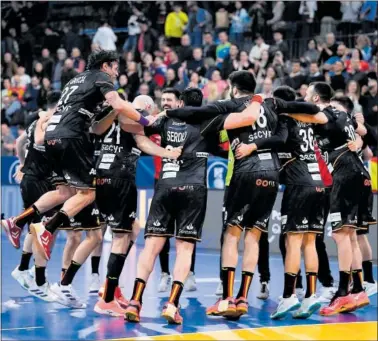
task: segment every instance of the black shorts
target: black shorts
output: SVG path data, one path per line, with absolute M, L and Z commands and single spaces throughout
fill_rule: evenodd
M 25 174 L 22 179 L 20 186 L 21 194 L 23 202 L 24 208 L 25 209 L 29 207 L 35 203 L 40 197 L 46 193 L 54 190 L 55 189 L 49 180 L 41 180 L 33 176 Z M 52 217 L 55 212 L 55 209 L 53 209 L 47 212 L 46 212 L 41 216 L 35 217 L 32 221 L 32 223 L 36 223 L 45 221 L 49 218 Z
M 324 188 L 295 185 L 287 185 L 283 194 L 281 209 L 281 226 L 282 233 L 314 233 L 323 234 L 323 227 L 325 219 L 324 216 L 324 209 L 326 197 Z
M 356 233 L 359 235 L 369 234 L 369 226 L 377 223 L 376 218 L 372 216 L 374 196 L 371 185 L 371 180 L 365 178 L 364 182 L 363 191 L 360 199 L 361 199 L 358 207 L 357 222 L 359 229 Z
M 102 220 L 110 226 L 113 232 L 122 233 L 128 233 L 132 232 L 132 226 L 136 218 L 137 206 L 137 189 L 135 183 L 132 181 L 123 179 L 101 178 L 96 178 L 96 201 L 101 214 Z
M 201 241 L 202 228 L 205 218 L 207 202 L 207 187 L 202 185 L 187 185 L 179 187 L 167 187 L 158 185 L 155 191 L 145 229 L 145 237 L 152 236 L 156 236 L 171 237 L 175 236 L 179 239 L 197 241 Z
M 95 172 L 93 160 L 94 149 L 93 145 L 89 139 L 84 137 L 82 138 L 66 138 L 47 140 L 45 144 L 48 157 L 51 161 L 53 169 L 52 177 L 55 185 L 62 184 L 67 184 L 72 187 L 80 189 L 95 189 Z
M 75 231 L 85 231 L 96 230 L 101 228 L 99 210 L 96 203 L 93 203 L 87 206 L 74 217 L 70 219 L 70 227 L 63 226 L 59 228 L 60 230 Z
M 230 225 L 237 226 L 243 230 L 248 230 L 255 227 L 263 232 L 268 232 L 268 221 L 274 205 L 278 191 L 279 185 L 278 181 L 279 177 L 278 172 L 274 171 L 266 171 L 268 172 L 244 173 L 233 174 L 225 201 L 225 226 Z
M 363 174 L 355 172 L 348 172 L 346 171 L 342 174 L 338 174 L 333 177 L 333 183 L 330 196 L 330 214 L 329 219 L 331 223 L 332 231 L 337 231 L 344 227 L 348 227 L 358 229 L 357 218 L 359 206 L 363 191 L 364 183 L 364 178 Z

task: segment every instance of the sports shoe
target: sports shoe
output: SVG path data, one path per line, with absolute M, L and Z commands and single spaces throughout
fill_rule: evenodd
M 293 314 L 293 317 L 299 319 L 306 319 L 308 318 L 314 313 L 321 308 L 321 304 L 318 298 L 314 293 L 313 295 L 307 298 L 304 298 L 299 309 Z
M 31 267 L 28 271 L 31 278 L 35 279 L 35 266 Z M 45 270 L 46 276 L 47 278 L 47 269 Z
M 19 266 L 18 266 L 12 271 L 11 275 L 21 286 L 22 287 L 27 290 L 31 287 L 35 285 L 34 279 L 30 274 L 30 270 L 26 270 L 22 271 L 19 270 Z
M 358 309 L 359 309 L 366 306 L 370 304 L 370 300 L 369 300 L 368 296 L 365 291 L 362 291 L 358 293 L 351 293 L 351 296 L 355 299 L 357 307 L 355 308 Z
M 28 290 L 29 294 L 36 297 L 48 302 L 52 302 L 57 301 L 57 296 L 52 290 L 50 284 L 47 282 L 42 285 L 43 286 L 37 286 L 35 282 Z
M 248 313 L 248 302 L 247 298 L 243 297 L 239 297 L 241 298 L 237 298 L 235 302 L 237 315 L 240 317 L 241 316 Z
M 123 317 L 125 313 L 125 310 L 121 308 L 119 304 L 114 300 L 110 302 L 106 302 L 102 299 L 99 299 L 94 308 L 94 311 L 100 314 L 107 315 L 115 317 Z
M 298 299 L 301 300 L 305 297 L 305 290 L 302 288 L 296 288 L 295 291 L 295 293 Z
M 337 292 L 337 288 L 333 287 L 323 287 L 321 290 L 319 297 L 319 301 L 322 303 L 326 303 L 330 302 L 336 293 Z
M 288 298 L 280 298 L 280 300 L 277 308 L 275 312 L 270 315 L 271 320 L 272 319 L 279 319 L 284 317 L 291 311 L 297 310 L 301 305 L 296 294 L 294 294 Z
M 53 241 L 53 236 L 50 232 L 46 230 L 44 224 L 42 223 L 37 223 L 35 224 L 31 224 L 30 227 L 30 231 L 33 235 L 34 239 L 34 243 L 38 250 L 41 255 L 47 260 L 49 260 L 51 255 L 51 248 Z
M 172 276 L 166 273 L 162 273 L 160 279 L 158 290 L 158 292 L 167 292 L 169 289 L 171 285 L 172 280 Z
M 269 283 L 267 282 L 262 282 L 260 287 L 260 291 L 258 295 L 257 296 L 258 299 L 265 300 L 269 298 Z
M 365 291 L 368 296 L 369 297 L 376 294 L 377 292 L 377 282 L 372 283 L 364 281 L 363 284 L 363 288 L 364 286 Z
M 129 322 L 140 322 L 140 313 L 142 306 L 140 302 L 135 300 L 131 300 L 129 304 L 125 311 L 125 317 L 123 318 Z
M 223 294 L 223 285 L 222 281 L 220 281 L 217 287 L 215 294 L 217 296 L 222 296 Z
M 17 249 L 21 248 L 20 247 L 20 240 L 22 229 L 21 227 L 17 226 L 15 222 L 14 223 L 15 218 L 11 216 L 11 218 L 3 220 L 1 220 L 1 225 L 7 236 L 12 245 Z
M 82 308 L 86 308 L 86 304 L 80 301 L 80 300 L 77 294 L 74 290 L 71 284 L 66 286 L 56 283 L 54 283 L 51 288 L 52 291 L 56 294 L 57 298 L 57 302 L 63 305 L 73 308 L 81 309 Z
M 117 302 L 121 307 L 122 309 L 126 309 L 129 304 L 129 301 L 124 297 L 120 288 L 121 287 L 116 287 L 114 295 L 114 297 Z M 102 285 L 98 292 L 98 296 L 101 298 L 103 297 L 105 289 Z
M 168 302 L 164 305 L 163 310 L 161 316 L 165 318 L 168 322 L 170 324 L 178 324 L 178 325 L 182 324 L 183 320 L 183 319 L 179 312 L 180 308 L 175 306 L 174 304 Z
M 185 290 L 189 292 L 194 291 L 198 290 L 197 289 L 195 276 L 193 272 L 190 272 L 185 282 L 184 286 Z
M 350 295 L 335 298 L 329 305 L 330 306 L 323 307 L 320 311 L 320 315 L 325 316 L 330 316 L 335 315 L 339 313 L 348 312 L 355 310 L 357 308 L 357 304 L 355 299 L 349 294 Z
M 220 298 L 214 305 L 206 309 L 206 314 L 212 316 L 216 316 L 233 317 L 237 316 L 236 308 L 235 299 L 231 297 L 229 297 L 225 299 Z
M 100 274 L 92 273 L 91 276 L 91 282 L 89 288 L 89 294 L 92 295 L 97 295 L 101 286 L 99 275 Z

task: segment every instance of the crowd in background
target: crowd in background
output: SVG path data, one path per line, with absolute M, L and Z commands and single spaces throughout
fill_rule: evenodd
M 72 77 L 85 70 L 87 55 L 98 48 L 120 51 L 120 74 L 115 86 L 130 100 L 141 93 L 152 96 L 158 104 L 165 86 L 183 90 L 189 86 L 202 89 L 206 103 L 228 97 L 227 75 L 236 70 L 247 70 L 255 75 L 257 82 L 256 92 L 268 95 L 279 85 L 289 85 L 297 91 L 299 97 L 304 97 L 308 84 L 315 81 L 328 81 L 337 94 L 346 94 L 354 101 L 356 112 L 362 112 L 367 122 L 374 127 L 378 126 L 377 65 L 377 1 L 324 1 L 178 2 L 94 2 L 82 1 L 63 6 L 57 2 L 30 2 L 14 1 L 2 3 L 1 79 L 2 115 L 2 155 L 14 155 L 15 140 L 27 123 L 29 114 L 46 106 L 46 94 L 53 89 L 62 89 Z

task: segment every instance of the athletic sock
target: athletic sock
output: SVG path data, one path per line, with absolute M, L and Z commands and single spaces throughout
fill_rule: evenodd
M 363 291 L 364 290 L 363 285 L 363 280 L 362 269 L 354 269 L 356 270 L 352 270 L 353 284 L 352 293 L 359 293 Z
M 296 280 L 297 278 L 297 274 L 285 272 L 284 277 L 284 287 L 283 298 L 287 298 L 291 297 L 294 293 L 294 289 Z
M 92 274 L 99 274 L 99 265 L 101 257 L 99 256 L 92 256 L 91 259 Z
M 131 300 L 139 301 L 142 305 L 142 298 L 146 284 L 147 283 L 143 280 L 139 278 L 136 278 L 134 283 L 134 287 L 132 296 Z
M 191 260 L 190 273 L 191 271 L 194 275 L 195 270 L 196 254 L 196 246 L 195 244 L 193 251 Z
M 22 254 L 20 264 L 18 268 L 19 271 L 24 271 L 29 269 L 29 263 L 32 256 L 32 253 L 24 252 L 23 250 Z
M 245 271 L 242 271 L 242 279 L 240 288 L 236 298 L 238 298 L 242 297 L 246 298 L 248 297 L 248 293 L 251 285 L 254 273 Z
M 183 289 L 184 286 L 182 282 L 178 281 L 174 281 L 172 285 L 171 291 L 168 302 L 175 305 L 177 308 L 179 304 L 180 295 L 181 296 Z
M 369 283 L 375 283 L 373 275 L 373 265 L 372 260 L 366 260 L 368 261 L 363 261 L 362 264 L 363 269 L 364 281 L 368 282 Z
M 36 266 L 35 269 L 36 282 L 37 286 L 41 286 L 45 284 L 46 283 L 46 279 L 45 274 L 46 267 L 42 267 Z
M 306 275 L 306 280 L 307 284 L 305 298 L 308 298 L 314 294 L 315 294 L 316 290 L 317 274 L 318 273 L 312 272 L 307 272 Z
M 80 269 L 81 265 L 81 264 L 74 262 L 76 261 L 71 261 L 71 263 L 66 272 L 60 284 L 66 286 L 71 284 L 78 270 Z
M 303 289 L 302 277 L 301 270 L 299 270 L 297 275 L 296 278 L 295 288 L 299 289 Z
M 62 280 L 67 270 L 68 269 L 62 268 L 61 271 L 61 275 L 60 280 Z
M 70 221 L 68 216 L 67 213 L 62 210 L 60 210 L 47 222 L 45 226 L 46 230 L 50 232 L 52 235 L 60 226 L 64 225 L 65 226 L 70 226 Z
M 133 245 L 134 245 L 134 241 L 130 240 L 128 248 L 125 255 L 125 258 L 127 258 L 130 252 Z
M 21 228 L 26 224 L 30 223 L 33 219 L 39 216 L 39 212 L 35 205 L 32 205 L 32 206 L 24 210 L 21 214 L 16 217 L 15 216 L 14 222 Z
M 119 283 L 119 279 L 125 262 L 126 256 L 125 254 L 119 254 L 111 253 L 109 257 L 108 264 L 107 276 L 103 298 L 106 303 L 110 302 L 114 300 L 114 294 L 117 287 Z
M 229 297 L 233 297 L 234 282 L 235 272 L 235 268 L 231 267 L 223 267 L 222 269 L 223 289 L 223 299 L 225 299 Z
M 351 271 L 339 271 L 339 285 L 338 290 L 335 296 L 335 297 L 346 296 L 348 295 L 349 291 L 350 272 Z

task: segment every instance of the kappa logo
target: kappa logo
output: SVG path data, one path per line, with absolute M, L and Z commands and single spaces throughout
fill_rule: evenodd
M 136 219 L 137 216 L 135 211 L 134 211 L 128 216 L 131 218 Z
M 114 219 L 113 215 L 111 215 L 108 217 L 108 221 L 114 221 Z
M 153 221 L 153 226 L 157 227 L 161 226 L 161 224 L 157 219 L 154 223 Z
M 185 228 L 188 230 L 193 230 L 194 228 L 195 227 L 191 224 L 190 224 Z

